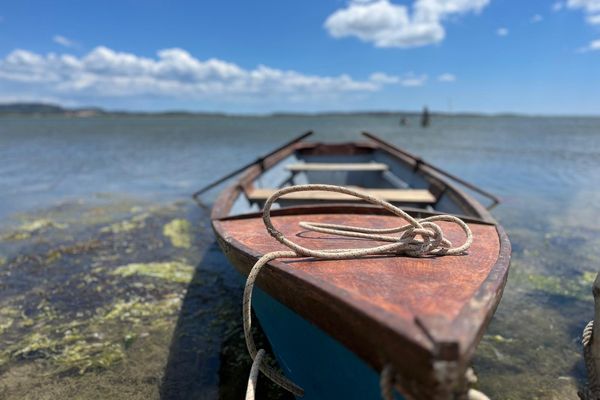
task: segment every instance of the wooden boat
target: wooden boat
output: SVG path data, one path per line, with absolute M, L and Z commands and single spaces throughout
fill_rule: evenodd
M 284 373 L 303 388 L 305 399 L 380 399 L 379 374 L 386 364 L 394 367 L 397 398 L 446 399 L 462 398 L 466 389 L 465 375 L 469 362 L 500 299 L 507 277 L 511 253 L 509 239 L 485 207 L 454 184 L 456 178 L 401 149 L 366 133 L 368 141 L 330 144 L 299 141 L 284 147 L 246 169 L 238 181 L 220 194 L 212 210 L 212 225 L 221 248 L 234 266 L 245 275 L 264 253 L 287 249 L 268 235 L 259 212 L 265 201 L 277 188 L 300 183 L 322 183 L 357 187 L 401 207 L 414 217 L 422 218 L 442 213 L 460 216 L 473 231 L 474 241 L 467 255 L 417 258 L 403 256 L 365 257 L 348 260 L 318 260 L 307 258 L 271 261 L 259 275 L 252 306 Z M 380 207 L 366 204 L 339 193 L 296 192 L 278 200 L 279 209 L 272 209 L 272 221 L 284 234 L 311 248 L 368 247 L 366 241 L 305 231 L 297 225 L 301 221 L 307 221 L 374 227 L 397 226 L 398 220 Z M 462 232 L 440 222 L 450 240 L 461 241 Z

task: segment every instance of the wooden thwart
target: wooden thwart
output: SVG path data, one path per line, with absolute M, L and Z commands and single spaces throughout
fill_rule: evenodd
M 437 202 L 435 197 L 428 189 L 367 189 L 351 187 L 362 191 L 386 201 L 391 202 L 431 204 Z M 335 201 L 362 201 L 362 200 L 352 196 L 340 193 L 320 191 L 311 191 L 309 192 L 297 192 L 286 194 L 283 199 L 294 200 Z M 269 198 L 278 189 L 255 188 L 248 192 L 248 199 L 252 201 L 263 201 Z
M 286 166 L 286 169 L 293 172 L 312 171 L 386 171 L 389 169 L 388 165 L 381 163 L 299 163 L 295 164 L 290 164 Z

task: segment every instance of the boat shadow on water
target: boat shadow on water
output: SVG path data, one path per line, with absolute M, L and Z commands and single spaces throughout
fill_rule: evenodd
M 212 242 L 206 249 L 195 271 L 195 275 L 187 288 L 173 334 L 160 391 L 161 400 L 190 399 L 205 399 L 236 400 L 244 397 L 251 360 L 248 354 L 244 340 L 241 313 L 241 302 L 243 290 L 243 279 L 229 264 L 216 242 Z M 294 398 L 262 376 L 259 380 L 257 398 L 266 399 L 291 399 Z M 253 331 L 259 345 L 268 349 L 268 345 L 257 323 Z

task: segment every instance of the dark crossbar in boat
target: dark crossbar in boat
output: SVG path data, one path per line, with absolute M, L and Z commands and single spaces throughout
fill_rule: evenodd
M 492 200 L 492 204 L 487 207 L 488 211 L 500 203 L 500 199 L 496 196 L 475 185 L 441 169 L 427 162 L 421 158 L 410 153 L 368 132 L 362 132 L 363 135 L 370 139 L 411 159 L 415 162 L 415 169 L 417 169 L 421 166 L 426 166 L 435 171 L 474 191 Z
M 289 147 L 291 145 L 300 141 L 313 134 L 313 131 L 307 131 L 307 132 L 282 145 L 268 153 L 259 157 L 254 161 L 238 168 L 224 176 L 203 187 L 192 194 L 192 196 L 197 202 L 199 196 L 207 191 L 228 180 L 242 172 L 253 165 L 262 164 L 265 159 L 280 151 L 285 148 Z

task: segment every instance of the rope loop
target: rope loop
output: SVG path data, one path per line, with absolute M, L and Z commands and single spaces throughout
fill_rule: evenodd
M 309 184 L 286 187 L 277 191 L 270 196 L 265 203 L 263 211 L 263 220 L 269 234 L 279 242 L 296 252 L 300 256 L 314 257 L 325 259 L 335 259 L 354 258 L 362 256 L 388 253 L 397 254 L 404 254 L 416 257 L 431 255 L 453 255 L 460 254 L 467 250 L 472 243 L 472 234 L 467 224 L 455 216 L 447 215 L 439 215 L 422 219 L 416 219 L 392 204 L 361 191 L 333 185 L 317 184 Z M 287 194 L 302 191 L 326 191 L 340 193 L 356 197 L 379 206 L 404 220 L 408 223 L 395 228 L 377 229 L 342 225 L 307 222 L 300 222 L 300 226 L 308 230 L 348 237 L 367 239 L 377 241 L 391 242 L 393 244 L 381 245 L 364 249 L 345 249 L 323 250 L 310 249 L 290 240 L 273 225 L 271 217 L 271 208 L 277 199 Z M 445 238 L 441 228 L 435 221 L 452 222 L 460 226 L 466 236 L 466 240 L 461 246 L 453 247 L 451 242 Z

